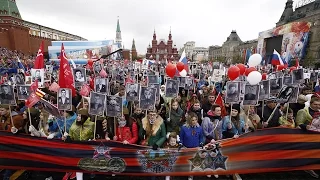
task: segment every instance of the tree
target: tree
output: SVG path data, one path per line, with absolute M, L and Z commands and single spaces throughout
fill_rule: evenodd
M 302 63 L 303 67 L 314 67 L 315 65 L 315 58 L 310 54 L 312 53 L 308 53 L 303 59 L 301 65 Z
M 239 55 L 235 55 L 234 57 L 233 55 L 232 62 L 234 64 L 244 63 L 243 62 L 243 58 Z

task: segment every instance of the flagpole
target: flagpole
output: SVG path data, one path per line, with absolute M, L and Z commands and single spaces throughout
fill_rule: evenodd
M 29 118 L 30 126 L 32 125 L 31 117 L 30 108 L 28 106 L 28 114 Z
M 64 110 L 64 133 L 67 133 L 67 129 L 66 116 L 66 110 Z
M 11 109 L 11 105 L 9 105 L 9 110 L 10 118 L 12 126 L 11 128 L 15 128 L 14 123 L 12 116 Z
M 97 115 L 95 115 L 95 121 L 94 132 L 94 136 L 93 140 L 96 140 L 96 134 L 97 120 Z

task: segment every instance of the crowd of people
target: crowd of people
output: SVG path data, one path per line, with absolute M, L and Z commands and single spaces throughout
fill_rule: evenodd
M 312 121 L 320 116 L 320 97 L 313 95 L 310 99 L 307 95 L 313 93 L 313 87 L 308 84 L 304 85 L 300 92 L 297 103 L 283 104 L 277 105 L 276 100 L 267 100 L 257 106 L 244 106 L 240 104 L 217 104 L 217 98 L 220 94 L 224 98 L 226 80 L 220 83 L 220 88 L 210 85 L 207 75 L 203 75 L 201 79 L 196 80 L 197 84 L 192 91 L 180 88 L 177 97 L 171 98 L 166 97 L 166 87 L 163 82 L 160 88 L 160 98 L 156 101 L 154 109 L 142 110 L 137 102 L 126 101 L 126 88 L 123 83 L 115 82 L 110 78 L 110 94 L 119 96 L 123 98 L 123 116 L 116 117 L 98 116 L 96 127 L 94 123 L 96 117 L 89 114 L 89 103 L 88 98 L 82 97 L 78 91 L 77 96 L 72 98 L 72 110 L 63 112 L 66 121 L 61 117 L 56 117 L 46 111 L 46 106 L 40 102 L 30 109 L 30 117 L 24 101 L 17 101 L 17 106 L 0 105 L 0 113 L 1 117 L 0 130 L 16 133 L 24 133 L 39 137 L 44 137 L 50 139 L 59 138 L 67 142 L 97 140 L 110 140 L 117 141 L 127 144 L 135 144 L 149 146 L 156 150 L 160 148 L 192 148 L 201 147 L 205 148 L 207 144 L 211 144 L 223 139 L 236 138 L 245 133 L 249 133 L 264 128 L 282 127 L 291 128 L 300 128 L 304 130 L 320 130 L 315 128 L 320 126 L 319 121 Z M 1 48 L 1 59 L 24 55 L 17 52 Z M 42 91 L 48 94 L 43 98 L 53 102 L 57 102 L 57 94 L 46 87 Z M 82 179 L 83 173 L 66 173 L 65 179 L 75 177 Z M 7 170 L 3 179 L 8 180 L 13 171 Z M 319 176 L 310 169 L 309 173 L 315 177 Z M 47 180 L 53 179 L 49 172 Z

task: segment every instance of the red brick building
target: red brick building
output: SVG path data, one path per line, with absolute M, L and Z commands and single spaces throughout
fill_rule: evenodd
M 51 45 L 51 41 L 58 40 L 78 40 L 78 41 L 87 39 L 74 35 L 57 30 L 37 24 L 31 22 L 25 21 L 22 19 L 15 0 L 1 0 L 0 3 L 0 46 L 7 48 L 11 50 L 17 50 L 21 51 L 26 54 L 36 54 L 39 48 L 41 41 L 44 41 L 44 51 L 47 52 L 47 47 Z
M 174 60 L 178 61 L 179 59 L 178 51 L 176 45 L 173 44 L 172 35 L 170 30 L 167 43 L 164 39 L 160 39 L 158 42 L 156 35 L 156 32 L 154 31 L 152 43 L 152 45 L 151 47 L 149 43 L 149 47 L 147 49 L 146 58 L 149 59 L 153 59 L 157 60 L 162 61 L 166 59 L 171 60 L 171 61 Z

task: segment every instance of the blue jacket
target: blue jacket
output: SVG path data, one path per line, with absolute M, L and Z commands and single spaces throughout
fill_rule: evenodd
M 235 135 L 240 135 L 244 133 L 243 130 L 244 128 L 245 130 L 245 122 L 243 118 L 241 116 L 240 119 L 240 127 L 237 127 L 231 122 L 230 117 L 231 116 L 226 116 L 222 121 L 222 132 L 227 131 L 228 127 L 229 122 L 230 123 L 232 124 L 232 131 L 234 134 Z
M 55 119 L 57 120 L 53 121 L 53 124 L 49 126 L 49 131 L 52 132 L 57 132 L 57 133 L 55 137 L 56 138 L 61 138 L 62 136 L 61 132 L 60 131 L 61 128 L 61 131 L 64 131 L 65 128 L 64 127 L 65 123 L 64 125 L 64 119 Z M 77 115 L 78 114 L 74 113 L 75 114 L 67 119 L 66 120 L 67 133 L 69 133 L 69 130 L 72 124 L 73 124 L 77 117 Z
M 190 127 L 186 124 L 181 127 L 180 136 L 180 143 L 182 143 L 185 147 L 189 148 L 200 147 L 200 143 L 203 143 L 204 141 L 202 126 L 198 125 L 195 127 Z

